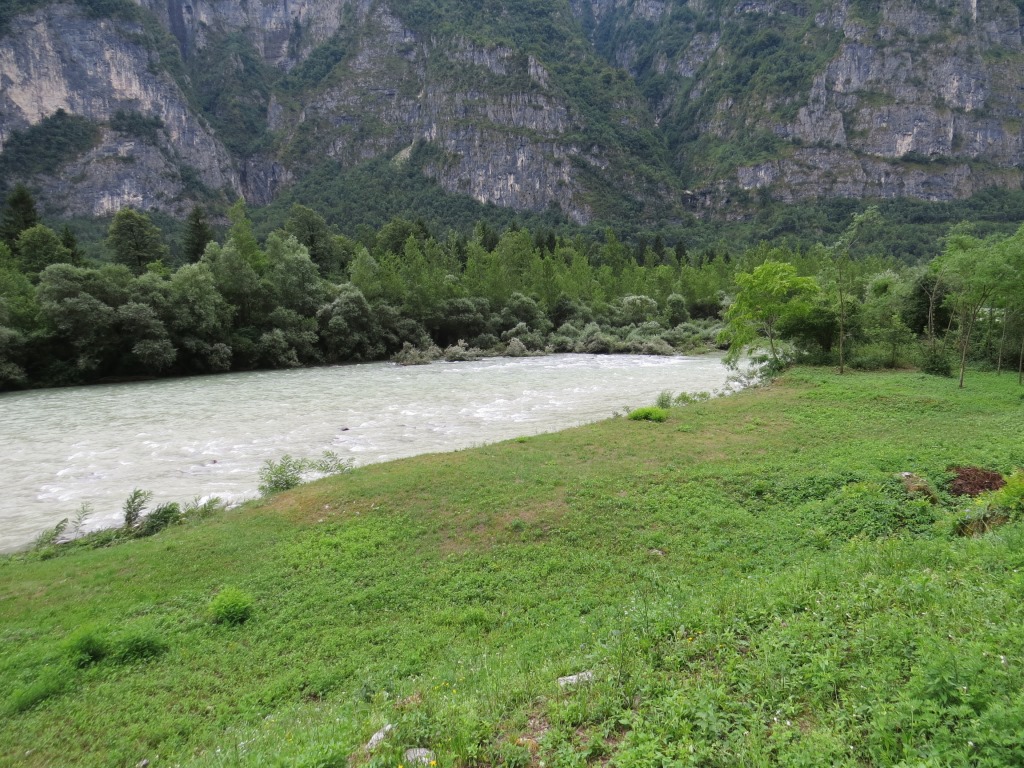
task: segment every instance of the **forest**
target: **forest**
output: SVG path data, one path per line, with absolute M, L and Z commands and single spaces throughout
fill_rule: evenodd
M 511 225 L 500 232 L 481 220 L 471 234 L 436 235 L 424 222 L 396 218 L 376 230 L 362 228 L 357 238 L 342 235 L 319 212 L 294 203 L 283 224 L 260 241 L 243 201 L 230 208 L 227 230 L 219 237 L 203 209 L 194 207 L 172 252 L 165 235 L 147 214 L 126 207 L 112 218 L 104 242 L 85 249 L 66 225 L 59 233 L 41 221 L 30 191 L 19 185 L 7 196 L 0 228 L 0 387 L 11 389 L 143 378 L 385 360 L 409 363 L 563 352 L 669 354 L 728 349 L 731 360 L 748 354 L 777 369 L 796 360 L 863 369 L 918 367 L 933 374 L 963 376 L 968 365 L 1020 372 L 1024 358 L 1024 233 L 979 235 L 968 223 L 952 227 L 932 259 L 912 265 L 873 246 L 883 221 L 875 207 L 856 214 L 835 241 L 804 247 L 761 243 L 736 254 L 688 251 L 683 242 L 667 243 L 660 237 L 627 242 L 608 229 L 598 237 Z

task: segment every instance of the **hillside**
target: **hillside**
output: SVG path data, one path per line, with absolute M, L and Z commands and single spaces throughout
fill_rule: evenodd
M 1021 764 L 1024 708 L 1019 677 L 1024 653 L 1021 565 L 1024 531 L 1016 520 L 976 538 L 957 536 L 973 502 L 947 494 L 951 465 L 975 465 L 1006 473 L 1020 466 L 1022 417 L 1017 377 L 976 374 L 965 391 L 947 379 L 907 373 L 837 375 L 822 369 L 797 369 L 767 388 L 673 409 L 665 424 L 615 419 L 566 432 L 358 469 L 201 522 L 112 548 L 0 560 L 0 686 L 5 726 L 0 732 L 0 761 L 13 765 L 380 766 L 410 765 L 405 749 L 431 749 L 438 765 L 774 765 Z M 216 624 L 211 599 L 253 600 L 248 621 Z M 915 472 L 937 490 L 938 504 L 905 491 L 900 472 Z M 556 678 L 586 671 L 594 677 L 582 685 L 560 687 Z M 372 753 L 362 747 L 388 722 L 395 726 Z
M 126 205 L 182 216 L 195 200 L 215 207 L 243 193 L 252 204 L 267 204 L 289 189 L 302 189 L 301 201 L 325 209 L 360 183 L 360 169 L 377 159 L 412 168 L 437 184 L 437 195 L 452 194 L 523 211 L 558 211 L 574 222 L 682 222 L 690 214 L 742 215 L 761 202 L 845 198 L 957 200 L 989 188 L 1021 188 L 1021 14 L 1015 2 L 812 0 L 799 1 L 525 0 L 472 4 L 441 0 L 142 0 L 78 0 L 72 3 L 18 0 L 0 14 L 0 173 L 5 181 L 26 180 L 55 215 L 104 216 Z

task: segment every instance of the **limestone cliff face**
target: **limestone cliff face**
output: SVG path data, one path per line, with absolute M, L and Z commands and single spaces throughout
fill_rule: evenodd
M 14 132 L 36 124 L 62 109 L 99 125 L 100 143 L 53 174 L 28 180 L 50 208 L 67 214 L 104 215 L 127 205 L 182 215 L 195 199 L 244 197 L 256 204 L 268 203 L 316 163 L 335 162 L 341 170 L 381 156 L 402 164 L 411 157 L 446 189 L 502 206 L 539 211 L 553 204 L 581 223 L 609 213 L 609 199 L 622 192 L 620 215 L 650 217 L 728 208 L 754 191 L 786 202 L 833 196 L 952 200 L 992 186 L 1019 188 L 1024 178 L 1024 54 L 1021 13 L 1011 0 L 883 0 L 874 4 L 850 0 L 688 0 L 552 0 L 549 19 L 562 25 L 554 47 L 534 20 L 536 9 L 507 0 L 501 19 L 487 17 L 465 33 L 444 18 L 425 21 L 414 0 L 137 0 L 140 16 L 134 21 L 88 17 L 75 5 L 56 2 L 16 18 L 0 43 L 0 149 Z M 119 111 L 160 118 L 162 127 L 148 140 L 116 131 L 110 121 Z M 244 149 L 234 139 L 248 131 L 260 135 Z M 223 61 L 224 71 L 208 71 L 210 61 Z M 217 93 L 218 79 L 236 88 Z
M 1022 142 L 1020 89 L 1021 19 L 1014 3 L 985 3 L 970 0 L 924 5 L 905 1 L 883 3 L 877 28 L 851 19 L 849 5 L 841 2 L 815 21 L 843 33 L 838 54 L 814 80 L 806 102 L 792 123 L 771 126 L 780 135 L 805 145 L 788 158 L 737 171 L 741 187 L 762 186 L 770 175 L 775 194 L 785 200 L 810 196 L 891 197 L 908 196 L 932 200 L 947 200 L 966 196 L 989 186 L 1020 187 L 1024 146 Z
M 163 124 L 155 147 L 107 129 L 99 145 L 56 177 L 36 180 L 46 199 L 70 215 L 104 215 L 127 205 L 181 214 L 187 210 L 188 176 L 212 190 L 240 190 L 239 177 L 227 152 L 190 107 L 184 94 L 171 77 L 154 66 L 151 52 L 130 38 L 139 31 L 134 25 L 106 20 L 85 20 L 74 6 L 54 5 L 16 19 L 10 32 L 0 42 L 0 147 L 13 131 L 33 125 L 61 110 L 106 124 L 117 111 L 138 112 L 159 117 Z
M 401 162 L 417 142 L 426 142 L 438 151 L 424 170 L 450 191 L 468 194 L 478 200 L 523 210 L 541 210 L 556 202 L 574 220 L 586 223 L 591 215 L 569 160 L 582 154 L 582 148 L 565 137 L 578 126 L 566 105 L 548 87 L 549 76 L 541 62 L 503 46 L 481 46 L 460 38 L 441 47 L 414 34 L 384 6 L 377 6 L 361 18 L 359 34 L 354 37 L 345 76 L 305 103 L 289 130 L 328 137 L 326 152 L 346 166 L 384 154 Z
M 1020 10 L 1009 0 L 936 0 L 928 3 L 894 0 L 871 4 L 834 0 L 816 3 L 797 0 L 749 0 L 720 4 L 694 0 L 668 14 L 661 3 L 639 0 L 573 0 L 578 16 L 599 19 L 593 37 L 605 40 L 604 55 L 643 80 L 658 76 L 663 97 L 650 103 L 660 121 L 673 121 L 688 140 L 676 144 L 681 166 L 689 166 L 691 183 L 707 189 L 705 199 L 722 201 L 737 189 L 761 189 L 784 201 L 836 196 L 889 198 L 907 196 L 933 200 L 958 199 L 990 186 L 1020 188 L 1024 150 L 1020 93 L 1024 76 Z M 787 89 L 767 88 L 757 65 L 778 52 L 783 73 L 826 49 L 832 54 L 818 63 L 803 84 L 795 76 Z M 738 158 L 731 168 L 711 167 L 698 156 L 716 146 L 748 148 L 757 133 L 776 138 L 771 150 L 745 153 L 767 155 L 756 162 L 743 162 L 741 150 L 729 152 Z M 733 82 L 722 82 L 721 72 L 728 72 Z M 735 85 L 755 72 L 745 87 Z
M 206 45 L 210 30 L 243 32 L 266 62 L 284 69 L 289 69 L 306 58 L 312 50 L 332 37 L 340 28 L 342 7 L 352 4 L 368 10 L 369 0 L 286 0 L 243 2 L 239 0 L 140 0 L 140 4 L 148 8 L 176 38 L 184 56 Z

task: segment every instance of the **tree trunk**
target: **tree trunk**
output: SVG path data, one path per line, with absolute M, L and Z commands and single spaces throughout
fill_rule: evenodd
M 1024 384 L 1024 335 L 1022 338 L 1019 354 L 1018 369 L 1018 384 L 1020 385 Z
M 959 389 L 964 388 L 964 384 L 966 361 L 970 338 L 977 313 L 977 308 L 971 311 L 971 316 L 966 328 L 966 332 L 962 338 L 961 349 L 961 356 L 959 380 Z
M 1003 325 L 997 357 L 997 375 L 1001 373 L 1001 369 L 1003 358 L 1003 354 L 1008 326 L 1008 315 L 1004 310 L 1003 317 Z

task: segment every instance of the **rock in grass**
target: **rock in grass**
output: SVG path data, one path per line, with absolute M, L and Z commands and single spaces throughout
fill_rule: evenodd
M 419 764 L 422 765 L 429 765 L 436 760 L 434 753 L 430 750 L 422 748 L 408 749 L 404 754 L 404 760 L 406 764 L 413 765 Z
M 365 746 L 365 750 L 368 752 L 375 750 L 383 741 L 394 728 L 393 724 L 388 723 L 371 737 Z
M 590 682 L 594 679 L 594 673 L 588 670 L 583 672 L 558 678 L 558 682 L 559 686 L 565 688 L 583 683 Z

